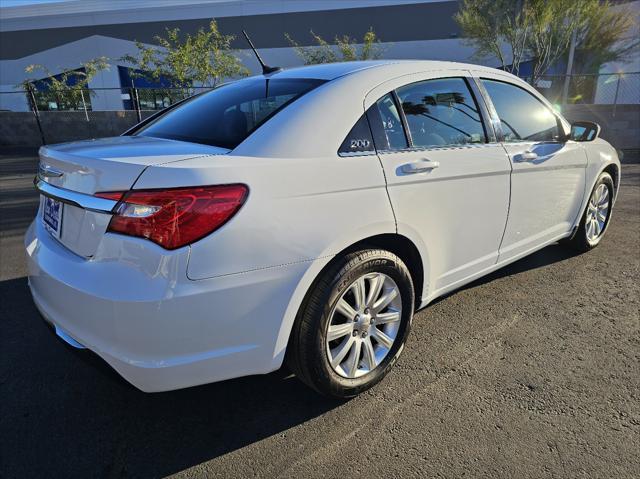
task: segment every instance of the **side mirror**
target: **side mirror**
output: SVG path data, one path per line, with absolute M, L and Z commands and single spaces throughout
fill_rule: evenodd
M 571 124 L 571 132 L 569 136 L 570 140 L 582 142 L 587 141 L 591 141 L 595 140 L 599 136 L 601 129 L 597 123 L 585 121 L 576 121 Z

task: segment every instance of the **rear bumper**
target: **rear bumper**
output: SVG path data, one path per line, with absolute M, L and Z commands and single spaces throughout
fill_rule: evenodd
M 195 281 L 186 278 L 189 248 L 167 251 L 148 241 L 109 234 L 105 235 L 94 258 L 87 259 L 77 256 L 55 241 L 36 220 L 30 227 L 25 237 L 30 287 L 35 304 L 45 319 L 57 328 L 60 336 L 94 351 L 137 388 L 149 392 L 177 389 L 247 375 L 271 372 L 280 366 L 284 352 L 276 349 L 283 320 L 294 291 L 309 265 L 305 263 Z

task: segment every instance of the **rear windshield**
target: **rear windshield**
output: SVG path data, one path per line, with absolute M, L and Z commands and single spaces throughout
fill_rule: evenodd
M 258 77 L 231 83 L 201 95 L 196 96 L 162 115 L 134 134 L 141 136 L 164 138 L 200 143 L 231 149 L 236 147 L 263 123 L 280 110 L 301 96 L 326 81 L 315 79 L 267 79 Z

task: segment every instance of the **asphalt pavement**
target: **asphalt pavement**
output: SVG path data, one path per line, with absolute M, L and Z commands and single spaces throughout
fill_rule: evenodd
M 566 478 L 573 477 L 639 478 L 640 466 L 640 165 L 623 165 L 622 186 L 609 231 L 597 250 L 579 256 L 555 244 L 440 300 L 418 313 L 405 352 L 389 376 L 371 391 L 347 402 L 322 398 L 285 373 L 244 378 L 169 393 L 145 394 L 131 387 L 91 352 L 74 350 L 56 338 L 38 316 L 27 287 L 22 237 L 38 206 L 32 183 L 37 161 L 28 150 L 0 152 L 0 477 L 285 477 L 289 478 L 504 477 Z

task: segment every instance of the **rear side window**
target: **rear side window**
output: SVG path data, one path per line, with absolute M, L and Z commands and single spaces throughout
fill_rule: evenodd
M 486 139 L 481 117 L 478 107 L 465 80 L 461 78 L 447 78 L 441 79 L 429 80 L 411 84 L 398 89 L 397 93 L 401 103 L 414 147 L 432 147 L 478 143 L 484 143 Z
M 505 82 L 483 79 L 482 81 L 494 105 L 500 120 L 505 142 L 532 141 L 552 141 L 558 138 L 559 131 L 557 118 L 544 104 L 530 93 L 523 89 Z
M 361 117 L 351 130 L 343 142 L 339 149 L 340 156 L 359 155 L 369 154 L 375 152 L 375 149 L 370 127 L 365 113 Z
M 326 81 L 325 80 L 309 79 L 266 79 L 261 76 L 235 82 L 201 95 L 196 96 L 159 117 L 138 131 L 135 135 L 172 139 L 206 144 L 231 149 L 235 148 L 256 129 L 284 107 Z
M 391 150 L 406 149 L 408 144 L 401 118 L 392 94 L 386 94 L 370 107 L 367 114 L 373 135 L 376 149 L 380 151 Z

